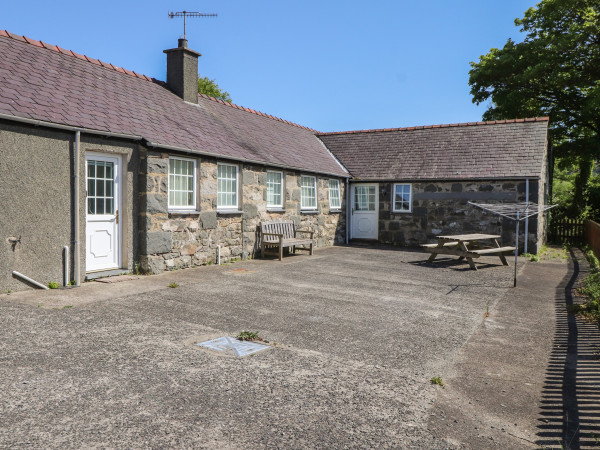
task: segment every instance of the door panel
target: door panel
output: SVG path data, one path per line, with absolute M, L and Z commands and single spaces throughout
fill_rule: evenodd
M 120 229 L 118 221 L 118 213 L 120 206 L 120 161 L 118 157 L 91 154 L 86 157 L 86 188 L 87 193 L 86 222 L 86 272 L 94 271 L 120 268 Z
M 367 185 L 361 184 L 359 185 L 354 185 L 352 189 L 352 198 L 351 237 L 357 239 L 378 239 L 378 184 Z

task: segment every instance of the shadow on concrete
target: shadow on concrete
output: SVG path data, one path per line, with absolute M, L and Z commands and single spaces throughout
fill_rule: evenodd
M 590 270 L 581 252 L 571 250 L 571 260 L 568 273 L 557 288 L 555 304 L 556 318 L 556 327 L 553 347 L 544 382 L 540 411 L 536 444 L 545 447 L 571 449 L 587 448 L 600 446 L 600 362 L 598 354 L 600 347 L 600 333 L 597 325 L 585 322 L 566 312 L 566 306 L 574 304 L 574 292 L 577 286 L 577 281 L 583 279 Z

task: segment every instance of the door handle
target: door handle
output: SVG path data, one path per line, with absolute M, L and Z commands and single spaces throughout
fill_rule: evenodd
M 116 210 L 115 215 L 116 220 L 116 224 L 120 223 L 119 222 L 119 212 L 120 211 Z

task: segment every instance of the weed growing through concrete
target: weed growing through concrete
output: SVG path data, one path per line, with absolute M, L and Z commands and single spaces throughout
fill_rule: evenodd
M 438 376 L 435 376 L 430 379 L 431 384 L 438 385 L 442 387 L 446 386 L 445 385 L 443 382 L 442 378 Z
M 62 308 L 65 309 L 69 309 L 73 307 L 73 305 L 66 305 Z
M 486 303 L 486 313 L 484 314 L 484 318 L 488 318 L 490 316 L 489 309 L 490 300 L 488 299 Z
M 8 289 L 7 294 L 11 294 L 13 291 L 10 289 Z
M 258 340 L 259 338 L 258 331 L 254 332 L 248 331 L 241 331 L 236 337 L 237 340 L 244 341 L 251 341 Z
M 57 289 L 61 286 L 60 285 L 58 282 L 54 282 L 52 281 L 48 283 L 48 288 L 51 289 Z
M 178 288 L 179 286 L 180 285 L 175 282 L 171 282 L 168 286 L 170 288 Z

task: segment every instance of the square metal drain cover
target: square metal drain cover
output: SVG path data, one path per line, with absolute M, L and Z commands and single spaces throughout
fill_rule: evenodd
M 231 337 L 226 336 L 195 344 L 197 345 L 215 351 L 240 357 L 256 353 L 270 348 L 270 346 L 255 343 L 248 341 L 240 341 Z

